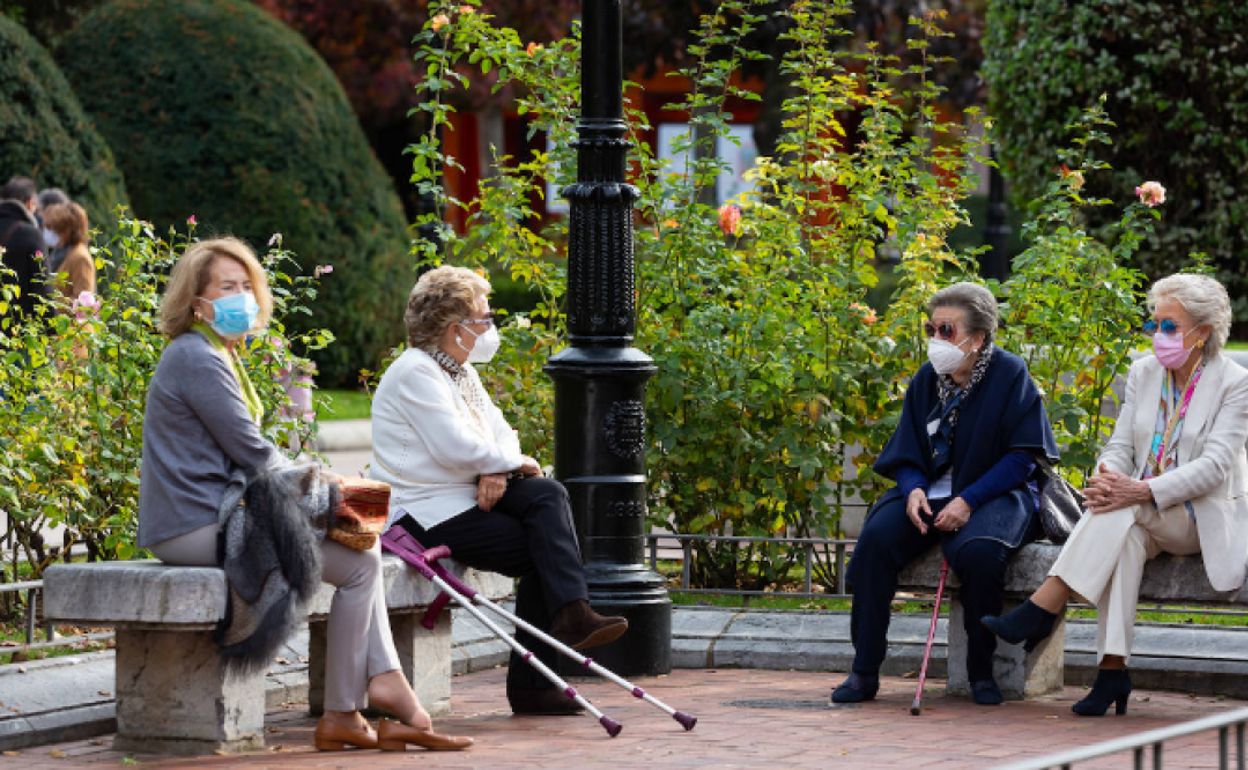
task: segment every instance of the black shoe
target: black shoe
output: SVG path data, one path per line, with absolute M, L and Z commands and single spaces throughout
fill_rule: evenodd
M 531 689 L 508 688 L 507 697 L 513 713 L 520 715 L 573 715 L 583 713 L 584 709 L 574 700 L 567 697 L 563 691 L 555 688 Z
M 1004 702 L 1004 697 L 994 679 L 989 678 L 984 680 L 979 680 L 971 682 L 971 688 L 973 701 L 977 704 L 982 705 L 999 705 Z
M 1052 633 L 1057 615 L 1038 606 L 1029 599 L 1015 609 L 1001 616 L 985 616 L 981 618 L 982 624 L 1007 643 L 1015 644 L 1023 642 L 1025 650 L 1029 652 Z
M 1111 703 L 1115 704 L 1115 715 L 1126 715 L 1127 703 L 1132 687 L 1128 671 L 1124 669 L 1111 670 L 1107 669 L 1098 669 L 1091 691 L 1086 697 L 1072 706 L 1072 711 L 1081 716 L 1103 716 Z
M 844 682 L 833 691 L 831 698 L 831 703 L 856 703 L 873 700 L 878 692 L 879 686 L 878 676 L 861 674 L 854 672 Z

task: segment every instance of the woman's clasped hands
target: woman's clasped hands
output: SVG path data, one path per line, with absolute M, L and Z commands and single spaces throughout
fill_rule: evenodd
M 1106 513 L 1133 505 L 1147 503 L 1153 500 L 1151 488 L 1147 482 L 1110 469 L 1102 462 L 1096 474 L 1088 482 L 1084 490 L 1087 509 L 1094 514 Z

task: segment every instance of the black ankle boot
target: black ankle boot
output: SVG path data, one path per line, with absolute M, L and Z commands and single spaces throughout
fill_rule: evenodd
M 875 676 L 855 673 L 851 673 L 845 681 L 833 691 L 831 698 L 832 703 L 857 703 L 874 699 L 878 691 L 879 685 L 878 675 Z
M 1133 689 L 1127 669 L 1098 669 L 1091 691 L 1086 697 L 1072 706 L 1072 711 L 1081 716 L 1103 716 L 1111 703 L 1115 703 L 1115 715 L 1126 715 L 1128 698 Z
M 981 618 L 982 624 L 1003 640 L 1013 644 L 1024 642 L 1024 649 L 1029 652 L 1052 633 L 1057 615 L 1038 606 L 1028 599 L 1024 603 L 1008 613 L 1001 616 L 985 616 Z

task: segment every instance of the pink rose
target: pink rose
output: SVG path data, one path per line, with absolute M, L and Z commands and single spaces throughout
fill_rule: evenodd
M 735 205 L 729 204 L 724 204 L 718 211 L 719 218 L 718 218 L 720 230 L 726 235 L 734 235 L 738 234 L 740 225 L 741 213 L 740 208 Z
M 314 271 L 315 278 L 319 278 L 332 273 L 334 269 L 332 265 L 327 264 L 325 265 L 317 265 Z
M 1134 189 L 1140 202 L 1150 207 L 1155 207 L 1165 202 L 1165 189 L 1160 183 L 1153 181 L 1148 181 Z
M 187 220 L 187 224 L 191 226 L 196 226 L 197 222 L 196 216 L 192 214 Z
M 80 323 L 88 320 L 90 316 L 97 312 L 101 304 L 99 298 L 90 291 L 83 291 L 79 295 L 71 304 L 71 308 L 75 315 L 75 319 Z

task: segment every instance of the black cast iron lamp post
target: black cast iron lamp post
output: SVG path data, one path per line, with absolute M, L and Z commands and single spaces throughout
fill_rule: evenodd
M 626 183 L 628 140 L 623 116 L 622 21 L 620 0 L 584 0 L 582 7 L 582 113 L 578 122 L 577 181 L 561 191 L 570 204 L 566 309 L 570 346 L 551 358 L 544 369 L 555 383 L 555 473 L 568 489 L 585 563 L 590 603 L 600 612 L 625 616 L 631 625 L 622 638 L 594 651 L 595 660 L 624 675 L 657 674 L 670 672 L 671 605 L 662 577 L 645 565 L 646 466 L 645 461 L 645 382 L 656 370 L 650 358 L 632 346 L 635 324 L 633 205 L 639 196 L 636 188 Z

